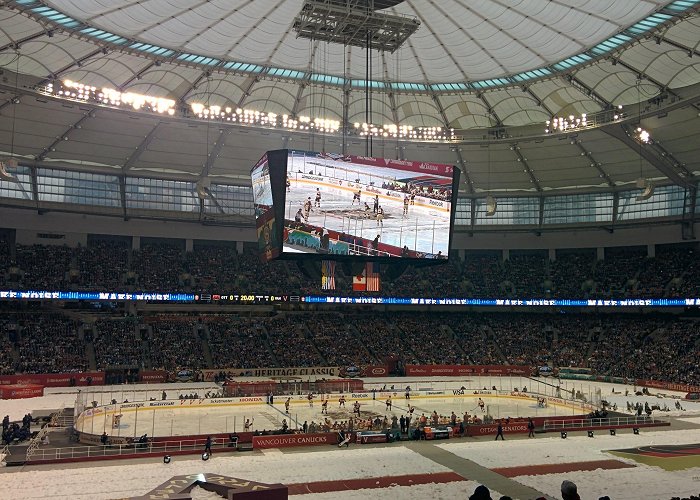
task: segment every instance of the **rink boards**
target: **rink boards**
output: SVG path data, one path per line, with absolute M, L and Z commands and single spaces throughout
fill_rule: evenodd
M 281 423 L 282 418 L 287 418 L 290 424 L 299 425 L 305 420 L 319 419 L 322 399 L 327 397 L 329 410 L 337 410 L 339 394 L 316 395 L 310 407 L 306 394 L 290 396 L 276 396 L 273 405 L 268 405 L 266 397 L 260 396 L 233 398 L 196 399 L 134 402 L 85 409 L 76 419 L 75 428 L 80 431 L 100 434 L 104 431 L 111 435 L 121 434 L 123 427 L 128 434 L 139 435 L 146 433 L 157 436 L 192 434 L 202 432 L 223 432 L 240 431 L 245 418 L 259 418 L 255 428 L 273 428 Z M 408 401 L 402 391 L 388 391 L 347 393 L 345 407 L 340 418 L 352 414 L 352 406 L 355 401 L 361 402 L 361 411 L 399 415 L 406 412 L 409 402 L 419 412 L 438 410 L 442 411 L 469 410 L 476 408 L 478 399 L 483 398 L 485 405 L 499 413 L 502 406 L 503 416 L 524 410 L 523 416 L 542 414 L 557 415 L 557 407 L 569 412 L 588 412 L 594 408 L 580 402 L 534 394 L 511 393 L 506 391 L 467 391 L 455 390 L 413 391 Z M 123 426 L 112 429 L 112 417 L 116 415 L 122 415 Z M 538 408 L 537 401 L 541 396 L 547 399 L 549 408 Z M 284 413 L 284 402 L 290 397 L 291 414 Z M 386 411 L 385 400 L 392 399 L 394 409 Z M 421 408 L 428 402 L 431 408 Z

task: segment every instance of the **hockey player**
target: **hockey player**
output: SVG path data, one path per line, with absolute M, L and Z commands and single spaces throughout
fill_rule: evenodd
M 345 395 L 341 395 L 339 399 L 339 408 L 343 407 L 344 409 L 346 400 Z
M 300 223 L 302 222 L 302 219 L 304 216 L 302 212 L 302 208 L 299 208 L 296 214 L 295 215 L 295 222 Z
M 408 195 L 405 195 L 403 202 L 403 215 L 406 216 L 408 215 L 409 199 Z
M 368 219 L 369 219 L 371 214 L 371 210 L 367 202 L 364 202 L 364 217 Z
M 309 403 L 309 407 L 313 407 L 313 401 L 314 397 L 312 393 L 309 393 L 307 397 L 307 399 Z
M 289 410 L 291 399 L 292 398 L 287 398 L 287 400 L 285 402 L 285 413 L 288 414 L 289 414 Z
M 244 424 L 244 431 L 249 432 L 252 428 L 252 426 L 254 422 L 254 418 L 252 419 L 247 419 Z
M 387 411 L 391 411 L 392 409 L 392 402 L 391 397 L 390 395 L 386 401 L 386 409 Z
M 360 418 L 360 404 L 357 400 L 353 405 L 353 413 L 357 415 L 358 418 Z
M 286 180 L 286 184 L 287 192 L 290 192 L 291 190 L 290 185 L 291 187 L 291 183 L 289 178 L 287 175 Z
M 483 414 L 485 411 L 485 405 L 484 401 L 480 398 L 478 400 L 478 405 L 480 409 L 482 412 Z
M 379 200 L 378 195 L 375 195 L 374 200 L 373 211 L 376 215 L 378 212 L 379 204 Z
M 354 205 L 354 201 L 357 200 L 359 205 L 361 201 L 361 189 L 358 189 L 358 191 L 354 193 L 352 203 L 350 204 Z
M 320 188 L 317 188 L 316 194 L 315 196 L 314 207 L 316 207 L 320 208 L 321 202 L 321 195 Z
M 312 204 L 311 199 L 312 198 L 308 197 L 304 204 L 304 223 L 308 223 L 309 214 L 312 209 Z
M 324 414 L 328 414 L 327 410 L 328 404 L 328 400 L 326 399 L 325 398 L 322 402 L 322 408 L 321 413 Z
M 376 212 L 376 215 L 377 225 L 383 227 L 384 210 L 383 209 L 380 204 Z

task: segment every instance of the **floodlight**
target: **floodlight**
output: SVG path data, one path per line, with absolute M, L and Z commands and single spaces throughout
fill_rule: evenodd
M 487 195 L 486 200 L 486 214 L 484 214 L 488 217 L 491 217 L 495 215 L 497 210 L 497 203 L 496 199 L 492 196 L 491 195 Z

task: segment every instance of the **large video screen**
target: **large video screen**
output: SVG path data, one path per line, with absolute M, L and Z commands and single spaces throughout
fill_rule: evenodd
M 279 233 L 276 222 L 272 185 L 267 152 L 256 164 L 251 171 L 251 177 L 253 192 L 253 201 L 259 252 L 262 260 L 267 261 L 278 257 L 280 253 L 280 248 Z
M 460 171 L 451 165 L 353 156 L 347 156 L 290 150 L 288 153 L 285 184 L 283 254 L 321 254 L 339 256 L 357 256 L 375 258 L 448 259 L 454 216 L 453 212 Z

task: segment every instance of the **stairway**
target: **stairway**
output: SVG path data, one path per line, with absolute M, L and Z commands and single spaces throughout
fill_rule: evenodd
M 214 368 L 213 360 L 211 354 L 211 350 L 207 339 L 201 339 L 201 345 L 204 358 L 207 368 Z
M 85 343 L 85 354 L 88 361 L 90 370 L 96 370 L 97 368 L 96 357 L 95 352 L 94 345 L 92 341 Z

